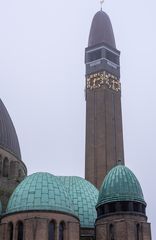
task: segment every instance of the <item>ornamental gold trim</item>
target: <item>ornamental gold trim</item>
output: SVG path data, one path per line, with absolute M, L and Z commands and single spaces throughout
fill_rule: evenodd
M 117 92 L 121 91 L 121 84 L 119 79 L 115 76 L 111 74 L 104 71 L 102 72 L 100 72 L 88 75 L 86 79 L 87 83 L 87 89 L 92 90 L 102 88 L 107 89 L 105 88 L 111 89 Z

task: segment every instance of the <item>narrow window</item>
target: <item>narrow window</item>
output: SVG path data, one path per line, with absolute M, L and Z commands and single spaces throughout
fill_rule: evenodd
M 133 205 L 134 207 L 134 211 L 138 212 L 142 212 L 143 210 L 142 204 L 138 203 L 134 203 Z
M 48 240 L 55 240 L 55 236 L 56 234 L 55 231 L 56 233 L 55 227 L 55 223 L 56 222 L 52 221 L 49 223 L 48 232 Z
M 140 225 L 138 223 L 136 226 L 136 240 L 140 240 Z
M 64 233 L 65 225 L 62 221 L 62 223 L 60 223 L 59 228 L 59 240 L 64 240 L 65 238 L 64 237 Z
M 119 56 L 114 53 L 110 52 L 111 51 L 106 50 L 106 59 L 107 59 L 116 64 L 119 64 Z
M 102 50 L 100 49 L 98 50 L 96 50 L 89 53 L 88 56 L 89 62 L 91 62 L 102 58 Z
M 11 178 L 15 178 L 15 173 L 16 169 L 15 171 L 16 167 L 15 163 L 16 162 L 12 161 L 10 163 L 10 176 Z
M 115 210 L 115 203 L 110 203 L 109 206 L 109 211 L 110 213 L 115 212 L 116 208 Z
M 129 208 L 129 202 L 122 202 L 122 211 L 128 211 L 129 210 L 128 206 Z
M 109 230 L 110 240 L 115 240 L 115 237 L 114 234 L 115 236 L 114 231 L 114 225 L 111 224 L 109 227 Z
M 142 211 L 145 215 L 146 213 L 146 208 L 143 204 L 142 206 Z
M 8 158 L 5 158 L 3 162 L 3 175 L 4 177 L 8 177 L 9 161 Z
M 8 225 L 8 240 L 13 240 L 13 223 L 11 221 Z
M 24 226 L 23 228 L 23 223 L 22 222 L 18 222 L 17 227 L 17 240 L 23 240 L 24 231 L 23 230 Z

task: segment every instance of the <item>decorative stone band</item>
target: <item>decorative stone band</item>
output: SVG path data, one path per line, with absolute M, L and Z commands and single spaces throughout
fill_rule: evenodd
M 102 88 L 106 89 L 110 89 L 117 92 L 121 91 L 121 84 L 119 79 L 115 76 L 111 74 L 106 72 L 107 71 L 101 71 L 103 72 L 99 72 L 92 74 L 88 75 L 86 79 L 87 83 L 87 89 L 92 90 Z

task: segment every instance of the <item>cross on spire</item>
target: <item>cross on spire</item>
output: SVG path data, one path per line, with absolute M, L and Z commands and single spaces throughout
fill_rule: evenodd
M 104 3 L 104 0 L 100 0 L 101 7 L 101 11 L 102 11 L 102 7 Z

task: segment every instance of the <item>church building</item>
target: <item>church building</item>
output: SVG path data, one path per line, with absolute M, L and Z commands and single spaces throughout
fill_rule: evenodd
M 74 176 L 56 176 L 51 173 L 39 172 L 27 176 L 27 168 L 22 159 L 17 134 L 8 112 L 2 101 L 0 99 L 0 240 L 151 240 L 151 229 L 147 219 L 146 210 L 147 205 L 139 182 L 131 170 L 125 166 L 123 140 L 121 100 L 120 65 L 120 51 L 117 49 L 112 25 L 109 17 L 102 9 L 95 14 L 92 22 L 89 36 L 88 45 L 85 50 L 86 78 L 86 129 L 85 162 L 85 178 Z

